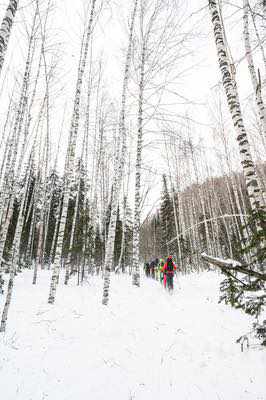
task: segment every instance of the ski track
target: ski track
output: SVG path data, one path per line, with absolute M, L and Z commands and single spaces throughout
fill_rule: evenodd
M 172 296 L 163 289 L 158 282 L 143 277 L 140 288 L 132 287 L 130 276 L 112 276 L 109 307 L 101 306 L 102 280 L 98 277 L 91 277 L 88 283 L 77 289 L 74 279 L 66 288 L 61 277 L 55 305 L 48 305 L 49 271 L 41 271 L 36 286 L 31 285 L 32 271 L 27 271 L 17 277 L 8 321 L 7 332 L 0 335 L 0 391 L 2 400 L 105 400 L 173 400 L 266 400 L 266 350 L 259 347 L 241 352 L 240 346 L 234 342 L 240 335 L 250 330 L 252 318 L 223 304 L 218 304 L 220 275 L 209 272 L 180 277 L 175 284 L 175 290 Z M 3 295 L 0 300 L 1 310 L 3 303 Z

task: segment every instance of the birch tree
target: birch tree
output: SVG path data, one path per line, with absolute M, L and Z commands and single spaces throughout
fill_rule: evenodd
M 15 235 L 12 248 L 12 257 L 7 290 L 6 298 L 2 314 L 1 322 L 0 327 L 0 332 L 5 332 L 9 309 L 11 301 L 13 291 L 14 281 L 17 265 L 19 260 L 20 252 L 20 247 L 24 218 L 24 214 L 30 182 L 30 177 L 31 161 L 30 159 L 28 167 L 26 171 L 26 176 L 24 186 L 22 192 L 18 219 L 15 232 Z
M 135 184 L 135 201 L 134 214 L 133 237 L 133 284 L 139 287 L 140 283 L 139 265 L 140 261 L 139 252 L 140 228 L 140 211 L 141 213 L 140 205 L 141 172 L 142 160 L 143 132 L 143 101 L 144 89 L 145 69 L 146 55 L 148 42 L 150 31 L 152 27 L 153 20 L 151 19 L 150 25 L 146 33 L 144 33 L 143 19 L 144 17 L 144 4 L 141 0 L 140 21 L 141 43 L 140 76 L 139 83 L 138 106 L 138 126 L 137 149 L 136 161 Z
M 109 300 L 110 275 L 113 259 L 114 245 L 116 226 L 117 214 L 119 198 L 123 178 L 126 150 L 126 97 L 129 79 L 130 77 L 130 65 L 132 53 L 132 45 L 134 25 L 137 10 L 138 0 L 133 0 L 133 10 L 130 24 L 128 45 L 127 49 L 123 81 L 121 100 L 121 107 L 119 119 L 119 132 L 117 148 L 118 149 L 117 166 L 117 173 L 115 174 L 113 188 L 114 186 L 113 194 L 113 198 L 111 206 L 111 212 L 106 249 L 104 271 L 104 278 L 103 297 L 102 301 L 103 305 L 107 305 Z M 120 144 L 121 142 L 121 152 L 119 152 Z
M 252 210 L 255 213 L 259 211 L 264 206 L 261 202 L 262 196 L 258 183 L 254 163 L 251 154 L 249 142 L 243 120 L 239 98 L 237 85 L 235 79 L 235 67 L 230 59 L 226 45 L 225 38 L 225 34 L 220 13 L 219 10 L 217 0 L 209 0 L 209 7 L 214 34 L 219 66 L 222 76 L 222 80 L 231 116 L 234 126 L 240 154 L 242 166 L 245 178 L 247 190 Z M 258 229 L 262 229 L 262 227 L 258 227 Z
M 245 45 L 246 55 L 250 75 L 254 93 L 255 95 L 257 108 L 259 116 L 262 133 L 262 137 L 265 149 L 266 149 L 266 111 L 262 95 L 262 84 L 259 70 L 258 72 L 259 74 L 258 79 L 257 76 L 252 51 L 250 40 L 249 23 L 249 14 L 250 8 L 248 0 L 243 0 L 243 8 L 244 12 L 243 16 L 244 24 L 244 33 L 243 31 Z
M 56 287 L 58 280 L 62 256 L 63 244 L 68 208 L 70 196 L 70 180 L 72 172 L 74 168 L 74 164 L 76 147 L 80 115 L 80 105 L 82 88 L 84 76 L 88 55 L 89 44 L 91 38 L 94 18 L 95 14 L 96 0 L 92 0 L 88 24 L 86 30 L 85 40 L 81 47 L 80 55 L 80 61 L 78 71 L 73 111 L 72 116 L 68 148 L 69 152 L 65 168 L 65 186 L 64 190 L 62 212 L 59 224 L 59 230 L 54 264 L 53 273 L 52 273 L 48 303 L 53 304 L 55 300 L 56 291 Z
M 4 17 L 1 24 L 0 31 L 0 75 L 2 70 L 6 52 L 11 32 L 13 24 L 17 10 L 19 0 L 10 0 Z

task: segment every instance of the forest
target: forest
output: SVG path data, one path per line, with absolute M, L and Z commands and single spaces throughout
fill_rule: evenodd
M 4 347 L 19 323 L 14 314 L 24 289 L 33 298 L 22 310 L 26 315 L 40 295 L 49 312 L 58 313 L 69 305 L 61 300 L 71 295 L 78 311 L 80 296 L 88 296 L 88 304 L 94 304 L 104 322 L 107 317 L 101 307 L 111 310 L 118 301 L 118 292 L 130 311 L 136 299 L 160 287 L 145 277 L 143 266 L 155 260 L 173 258 L 177 269 L 174 279 L 174 294 L 169 301 L 178 303 L 177 288 L 188 285 L 186 295 L 193 299 L 193 286 L 204 296 L 212 295 L 228 317 L 247 318 L 245 328 L 236 331 L 237 337 L 228 338 L 244 347 L 256 342 L 261 350 L 266 346 L 266 73 L 266 0 L 130 0 L 113 2 L 108 0 L 4 0 L 0 6 L 0 141 L 0 336 Z M 71 399 L 52 391 L 48 396 L 44 391 L 37 396 L 24 392 L 19 398 L 7 392 L 5 399 Z M 206 390 L 201 397 L 185 390 L 182 398 L 196 399 L 225 398 Z M 265 399 L 265 395 L 251 392 L 248 398 L 238 391 L 238 399 Z M 172 399 L 163 390 L 158 395 L 146 393 L 142 398 Z M 138 392 L 124 394 L 120 399 L 142 399 Z M 90 390 L 87 394 L 103 400 L 105 393 Z M 258 370 L 265 359 L 265 349 L 263 354 L 257 363 Z M 156 296 L 170 296 L 160 288 Z M 213 280 L 213 286 L 207 286 L 208 276 Z M 114 316 L 122 311 L 117 304 Z M 257 388 L 263 388 L 262 381 L 257 381 Z

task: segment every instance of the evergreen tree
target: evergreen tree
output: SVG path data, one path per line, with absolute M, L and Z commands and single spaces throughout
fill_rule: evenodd
M 170 250 L 167 243 L 176 236 L 174 218 L 173 204 L 168 190 L 167 183 L 166 175 L 163 175 L 163 188 L 161 198 L 160 217 L 160 221 L 162 233 L 161 242 L 161 255 L 165 257 L 168 255 Z
M 48 200 L 50 204 L 49 212 L 48 217 L 49 219 L 47 229 L 45 245 L 45 262 L 51 261 L 52 263 L 54 258 L 54 253 L 55 247 L 53 246 L 55 241 L 57 237 L 58 232 L 55 232 L 57 227 L 57 221 L 60 211 L 61 206 L 62 188 L 62 180 L 58 175 L 56 171 L 53 171 L 48 179 L 48 183 L 47 185 L 49 196 Z
M 239 247 L 240 260 L 243 267 L 241 270 L 229 271 L 223 268 L 222 272 L 226 275 L 226 279 L 222 282 L 220 287 L 221 293 L 220 301 L 223 301 L 233 307 L 238 308 L 255 317 L 255 321 L 253 325 L 255 333 L 258 338 L 262 340 L 262 344 L 266 346 L 266 325 L 265 321 L 259 323 L 259 317 L 266 304 L 266 280 L 265 276 L 266 266 L 266 237 L 265 214 L 264 210 L 259 212 L 252 213 L 247 224 L 250 232 L 252 232 L 248 242 L 244 241 L 244 246 Z M 246 253 L 252 254 L 251 262 L 249 265 L 245 265 L 241 256 Z M 256 228 L 260 224 L 264 228 L 258 232 Z M 253 272 L 257 272 L 260 274 L 253 274 Z M 247 229 L 246 226 L 242 228 Z

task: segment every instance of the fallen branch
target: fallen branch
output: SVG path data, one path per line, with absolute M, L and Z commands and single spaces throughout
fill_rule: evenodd
M 201 255 L 202 259 L 222 269 L 227 270 L 231 270 L 242 273 L 247 275 L 256 277 L 264 281 L 266 281 L 266 275 L 250 269 L 250 267 L 246 264 L 241 264 L 240 262 L 233 260 L 229 259 L 225 260 L 211 256 L 207 255 L 206 253 L 202 253 Z

